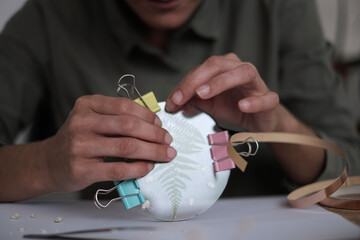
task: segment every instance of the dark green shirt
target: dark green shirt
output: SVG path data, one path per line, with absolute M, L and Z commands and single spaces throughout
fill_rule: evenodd
M 51 1 L 47 0 L 34 0 L 26 3 L 24 7 L 9 21 L 0 37 L 0 143 L 12 144 L 17 132 L 32 123 L 32 139 L 44 138 L 54 134 L 63 123 L 78 97 L 88 94 L 101 94 L 116 97 L 117 79 L 126 72 L 136 75 L 136 84 L 141 93 L 154 92 L 159 101 L 164 101 L 170 92 L 191 69 L 213 55 L 221 55 L 231 52 L 236 53 L 241 60 L 253 63 L 270 89 L 278 93 L 282 103 L 297 117 L 316 131 L 324 138 L 337 144 L 345 150 L 349 159 L 351 172 L 359 171 L 359 140 L 355 128 L 355 121 L 347 106 L 340 80 L 333 70 L 330 62 L 331 48 L 324 40 L 314 2 L 309 0 L 205 0 L 189 21 L 176 31 L 165 50 L 157 49 L 144 41 L 141 32 L 144 27 L 131 11 L 122 1 L 76 0 Z M 249 161 L 247 172 L 241 173 L 238 169 L 233 170 L 225 195 L 263 194 L 285 193 L 286 189 L 282 184 L 285 178 L 276 160 L 264 144 L 259 155 Z M 336 156 L 328 153 L 326 167 L 321 178 L 335 177 L 341 169 L 342 163 Z

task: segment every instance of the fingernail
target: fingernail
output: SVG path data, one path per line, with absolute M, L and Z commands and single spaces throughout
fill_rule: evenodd
M 154 123 L 156 125 L 161 127 L 162 125 L 162 124 L 161 120 L 157 117 L 156 116 Z
M 169 133 L 166 133 L 165 138 L 165 142 L 166 144 L 170 144 L 173 140 L 173 139 Z
M 246 101 L 241 101 L 239 105 L 240 105 L 240 109 L 243 110 L 248 110 L 250 107 L 250 103 L 249 102 L 245 100 Z
M 210 87 L 207 85 L 203 85 L 199 87 L 196 91 L 197 94 L 201 97 L 206 96 L 210 91 Z
M 167 152 L 168 158 L 172 159 L 175 158 L 175 157 L 177 153 L 175 149 L 171 147 L 168 147 Z
M 148 165 L 148 171 L 149 171 L 153 170 L 154 166 L 154 163 L 150 162 L 146 165 Z
M 183 98 L 183 95 L 181 91 L 176 91 L 173 95 L 171 99 L 172 99 L 173 103 L 180 105 L 181 102 Z
M 175 104 L 171 101 L 173 100 L 168 100 L 166 106 L 165 105 L 166 111 L 171 112 L 175 109 Z

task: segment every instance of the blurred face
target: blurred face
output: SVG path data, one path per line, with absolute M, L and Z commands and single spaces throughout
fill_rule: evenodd
M 164 31 L 173 30 L 179 27 L 187 21 L 199 5 L 202 0 L 124 0 L 128 5 L 139 17 L 148 26 L 153 29 Z

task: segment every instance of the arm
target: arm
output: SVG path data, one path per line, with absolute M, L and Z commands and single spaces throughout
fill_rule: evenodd
M 48 75 L 51 68 L 46 31 L 44 27 L 43 11 L 36 1 L 28 1 L 25 6 L 7 25 L 0 38 L 0 145 L 0 180 L 2 184 L 0 191 L 0 202 L 18 201 L 53 192 L 76 191 L 98 181 L 118 180 L 143 176 L 153 168 L 153 160 L 166 162 L 175 157 L 176 153 L 169 145 L 172 139 L 166 131 L 160 127 L 161 123 L 156 114 L 132 101 L 122 98 L 112 98 L 98 95 L 81 97 L 76 102 L 66 121 L 57 133 L 53 136 L 44 140 L 16 146 L 12 145 L 17 132 L 23 127 L 29 126 L 34 120 L 41 101 L 49 100 L 45 96 L 49 93 L 45 79 Z M 105 157 L 120 157 L 138 159 L 143 160 L 133 163 L 117 162 L 105 163 L 101 160 Z M 29 24 L 36 26 L 29 28 Z
M 186 77 L 170 95 L 167 101 L 167 108 L 171 111 L 175 111 L 185 103 L 189 102 L 198 106 L 216 118 L 219 122 L 232 124 L 250 131 L 277 131 L 306 134 L 323 138 L 334 143 L 343 149 L 348 157 L 350 170 L 350 174 L 359 174 L 360 141 L 355 129 L 355 120 L 347 105 L 346 99 L 340 80 L 334 72 L 330 61 L 331 50 L 323 38 L 320 23 L 317 17 L 315 3 L 311 1 L 282 1 L 273 13 L 275 24 L 271 21 L 271 26 L 278 26 L 272 31 L 276 37 L 278 46 L 278 61 L 273 65 L 277 69 L 276 93 L 272 92 L 265 84 L 255 67 L 248 63 L 243 63 L 235 56 L 229 55 L 210 58 L 191 72 Z M 329 152 L 302 146 L 292 145 L 271 144 L 270 146 L 290 179 L 299 184 L 305 184 L 318 179 L 337 177 L 339 170 L 343 168 L 341 159 Z
M 48 193 L 55 192 L 75 191 L 86 187 L 95 182 L 127 179 L 140 177 L 146 175 L 154 166 L 153 161 L 168 162 L 176 156 L 176 151 L 168 145 L 172 142 L 171 136 L 161 127 L 161 123 L 156 114 L 132 101 L 124 98 L 114 98 L 96 95 L 79 98 L 65 123 L 55 136 L 42 141 L 16 146 L 5 146 L 0 148 L 0 180 L 3 184 L 0 194 L 0 202 L 6 202 L 23 200 Z M 104 156 L 111 157 L 118 157 L 143 160 L 132 163 L 120 162 L 103 162 Z

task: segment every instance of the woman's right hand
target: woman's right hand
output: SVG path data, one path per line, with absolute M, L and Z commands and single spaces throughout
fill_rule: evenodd
M 126 98 L 116 98 L 97 95 L 79 97 L 67 119 L 56 135 L 44 141 L 43 145 L 47 154 L 47 164 L 54 191 L 74 191 L 82 189 L 96 182 L 137 178 L 145 175 L 154 168 L 154 161 L 168 162 L 176 156 L 176 150 L 169 145 L 173 140 L 168 132 L 161 127 L 161 122 L 155 113 Z M 115 157 L 141 160 L 132 163 L 122 162 L 103 162 L 104 157 Z

